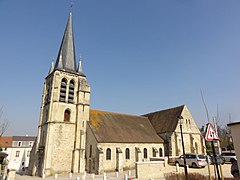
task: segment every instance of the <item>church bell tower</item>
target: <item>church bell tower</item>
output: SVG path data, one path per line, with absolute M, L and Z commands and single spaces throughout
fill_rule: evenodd
M 45 79 L 40 112 L 40 116 L 38 128 L 38 134 L 36 142 L 31 153 L 30 163 L 29 167 L 32 175 L 43 176 L 47 176 L 56 173 L 67 173 L 65 172 L 81 173 L 85 171 L 85 152 L 86 130 L 86 123 L 89 119 L 90 99 L 90 87 L 86 78 L 82 70 L 81 60 L 77 68 L 76 65 L 73 30 L 72 23 L 72 13 L 70 12 L 68 20 L 61 44 L 57 58 L 56 63 L 52 63 L 49 73 Z

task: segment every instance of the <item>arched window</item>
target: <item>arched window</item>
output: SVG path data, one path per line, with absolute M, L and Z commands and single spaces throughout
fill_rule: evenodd
M 153 149 L 153 157 L 156 157 L 156 153 L 158 153 L 156 151 L 158 150 L 154 148 Z
M 92 157 L 92 145 L 90 145 L 90 152 L 89 157 Z
M 64 80 L 63 78 L 61 82 L 60 93 L 60 99 L 58 99 L 62 102 L 65 102 L 66 100 L 66 93 L 67 81 L 64 77 Z
M 64 115 L 64 121 L 69 122 L 70 121 L 70 117 L 71 113 L 70 110 L 66 109 L 68 110 L 65 110 Z
M 130 152 L 129 148 L 126 148 L 125 153 L 125 157 L 126 159 L 130 159 Z
M 144 158 L 147 158 L 147 150 L 148 149 L 144 148 Z
M 109 147 L 106 151 L 106 160 L 111 160 L 111 149 Z
M 68 100 L 69 103 L 74 103 L 74 82 L 75 81 L 71 80 L 69 86 Z
M 162 148 L 159 148 L 159 156 L 162 157 L 163 157 L 163 152 Z

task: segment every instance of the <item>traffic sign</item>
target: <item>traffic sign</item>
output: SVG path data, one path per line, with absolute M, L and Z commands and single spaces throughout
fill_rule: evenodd
M 214 129 L 213 125 L 210 123 L 208 123 L 207 127 L 207 131 L 205 136 L 205 140 L 208 141 L 219 140 L 219 138 L 217 134 Z

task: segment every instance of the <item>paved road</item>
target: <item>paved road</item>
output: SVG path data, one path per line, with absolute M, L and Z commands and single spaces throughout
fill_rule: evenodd
M 82 180 L 82 175 L 80 174 L 73 174 L 71 179 L 68 175 L 58 175 L 58 178 L 56 179 L 63 180 L 77 180 L 77 177 L 81 177 L 79 178 Z M 208 168 L 206 167 L 204 168 L 190 168 L 189 167 L 188 172 L 196 172 L 207 176 L 208 174 Z M 124 178 L 124 174 L 126 174 L 129 172 L 122 172 L 124 173 L 119 173 L 119 177 L 117 178 L 115 175 L 115 173 L 107 173 L 107 178 L 108 180 L 119 179 L 123 180 Z M 230 173 L 230 170 L 231 164 L 225 164 L 222 166 L 224 178 L 225 177 L 232 177 Z M 43 179 L 39 177 L 25 176 L 27 175 L 19 176 L 21 175 L 16 175 L 16 180 L 38 180 Z M 164 173 L 167 173 L 176 172 L 176 167 L 174 166 L 168 166 L 163 169 Z M 103 179 L 103 175 L 95 175 L 95 180 L 101 180 Z M 212 164 L 210 167 L 211 175 L 214 176 L 214 168 Z M 90 180 L 92 179 L 92 175 L 87 173 L 86 180 Z M 132 176 L 130 176 L 134 179 L 136 179 L 138 178 L 135 178 L 135 172 L 133 171 L 131 171 Z M 55 178 L 52 175 L 51 177 L 47 177 L 44 179 L 51 180 Z M 165 179 L 163 176 L 161 177 L 153 180 L 161 180 Z M 182 167 L 180 167 L 180 172 L 184 172 L 184 168 Z M 144 180 L 142 179 L 138 179 L 139 180 Z

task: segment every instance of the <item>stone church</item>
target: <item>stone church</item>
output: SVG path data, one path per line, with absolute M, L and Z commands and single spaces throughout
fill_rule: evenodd
M 121 171 L 135 168 L 135 162 L 142 161 L 149 161 L 150 157 L 164 157 L 166 152 L 168 156 L 181 154 L 179 132 L 179 127 L 177 117 L 181 114 L 186 121 L 184 127 L 184 137 L 186 137 L 186 144 L 187 152 L 195 152 L 202 153 L 204 145 L 199 131 L 190 113 L 185 105 L 167 110 L 161 111 L 139 116 L 94 110 L 90 110 L 90 86 L 82 70 L 82 66 L 80 61 L 77 68 L 76 63 L 72 22 L 72 12 L 69 16 L 63 37 L 55 64 L 53 62 L 50 68 L 49 73 L 45 79 L 39 121 L 37 138 L 30 155 L 29 174 L 36 176 L 47 176 L 56 173 L 68 173 L 66 172 L 80 173 L 87 172 L 99 174 L 109 171 Z
M 180 123 L 178 119 L 180 117 L 182 117 L 182 128 L 185 147 L 185 152 L 200 153 L 205 153 L 205 142 L 191 114 L 186 105 L 176 107 L 172 108 L 151 113 L 142 116 L 148 117 L 157 134 L 164 139 L 164 150 L 166 156 L 178 156 L 183 154 L 182 147 L 182 142 L 180 130 Z

